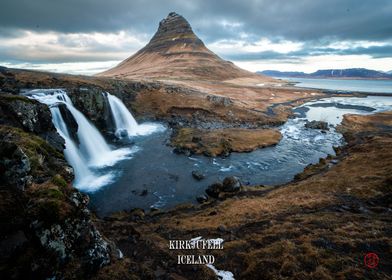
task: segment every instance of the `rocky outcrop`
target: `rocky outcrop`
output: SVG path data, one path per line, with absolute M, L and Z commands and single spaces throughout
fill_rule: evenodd
M 304 125 L 306 128 L 324 130 L 329 130 L 329 126 L 327 122 L 321 121 L 314 121 L 316 120 L 308 122 Z
M 207 95 L 207 100 L 214 104 L 214 105 L 227 107 L 228 106 L 233 104 L 233 102 L 230 98 L 222 96 L 212 95 Z
M 91 87 L 82 87 L 78 88 L 69 89 L 67 92 L 73 103 L 76 108 L 77 108 L 91 121 L 102 131 L 107 132 L 112 132 L 114 128 L 114 123 L 111 112 L 107 97 L 105 93 L 101 88 Z
M 0 126 L 0 214 L 1 221 L 5 221 L 0 228 L 0 275 L 6 279 L 20 279 L 73 278 L 80 279 L 87 278 L 100 268 L 110 263 L 112 258 L 119 252 L 114 243 L 105 239 L 100 233 L 94 223 L 90 212 L 87 207 L 88 197 L 82 194 L 72 187 L 73 171 L 65 160 L 63 155 L 64 143 L 52 124 L 50 112 L 47 106 L 20 96 L 9 96 L 1 95 L 0 100 L 0 108 L 2 115 Z M 63 109 L 62 113 L 66 120 L 68 112 Z M 72 118 L 67 121 L 72 122 Z
M 24 190 L 24 188 L 32 183 L 32 176 L 30 175 L 31 167 L 30 160 L 21 148 L 15 144 L 10 142 L 3 142 L 1 146 L 0 153 L 0 170 L 1 168 L 0 178 L 2 182 L 14 186 L 20 190 Z
M 53 124 L 50 111 L 46 105 L 42 104 L 35 100 L 31 100 L 26 97 L 7 94 L 0 94 L 0 114 L 3 116 L 0 121 L 0 125 L 5 125 L 20 128 L 27 132 L 34 133 L 44 139 L 59 151 L 62 151 L 64 147 L 64 141 L 58 134 Z
M 58 106 L 60 113 L 65 123 L 66 123 L 68 132 L 73 140 L 74 140 L 77 144 L 79 140 L 77 136 L 78 128 L 78 124 L 71 112 L 68 110 L 67 105 L 63 103 L 59 103 Z
M 38 220 L 32 222 L 31 227 L 43 248 L 49 252 L 53 253 L 56 257 L 59 263 L 63 263 L 76 258 L 80 259 L 82 265 L 87 272 L 91 272 L 95 271 L 99 268 L 110 263 L 110 252 L 118 248 L 110 248 L 109 243 L 103 239 L 101 235 L 92 222 L 89 210 L 87 209 L 88 197 L 78 192 L 73 192 L 69 198 L 69 204 L 73 207 L 75 212 L 69 215 L 63 222 L 46 225 Z

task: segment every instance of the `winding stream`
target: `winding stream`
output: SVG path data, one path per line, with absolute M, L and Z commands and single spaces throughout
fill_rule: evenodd
M 90 194 L 92 206 L 99 215 L 105 215 L 117 210 L 128 209 L 135 207 L 147 209 L 151 207 L 167 209 L 175 206 L 181 203 L 194 202 L 197 195 L 202 194 L 208 185 L 227 176 L 233 175 L 237 176 L 246 184 L 279 185 L 290 181 L 310 163 L 315 163 L 329 154 L 334 154 L 333 146 L 339 146 L 344 143 L 342 135 L 335 130 L 335 126 L 341 122 L 343 115 L 348 113 L 359 114 L 369 114 L 388 110 L 392 110 L 392 97 L 370 96 L 366 98 L 329 98 L 307 103 L 295 109 L 296 117 L 290 120 L 279 128 L 283 136 L 279 144 L 275 146 L 256 150 L 249 153 L 232 153 L 228 158 L 210 158 L 200 155 L 196 155 L 189 157 L 173 153 L 172 148 L 167 146 L 171 131 L 167 129 L 150 135 L 146 137 L 135 137 L 131 139 L 139 149 L 132 159 L 119 162 L 115 167 L 120 174 L 116 182 Z M 330 130 L 323 134 L 320 130 L 304 128 L 306 120 L 322 120 L 330 123 Z M 191 174 L 194 169 L 204 174 L 206 178 L 200 181 L 195 180 Z

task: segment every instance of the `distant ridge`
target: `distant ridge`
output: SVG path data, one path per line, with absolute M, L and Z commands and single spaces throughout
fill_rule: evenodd
M 265 70 L 257 73 L 273 77 L 288 77 L 311 78 L 346 78 L 369 79 L 392 79 L 392 74 L 387 73 L 379 71 L 362 68 L 351 68 L 347 69 L 333 69 L 319 70 L 315 72 L 309 74 L 302 72 L 284 72 L 273 70 Z
M 260 80 L 260 75 L 247 71 L 236 66 L 231 62 L 224 60 L 208 49 L 200 39 L 196 36 L 187 20 L 182 16 L 172 12 L 164 19 L 159 24 L 159 28 L 148 44 L 135 54 L 125 60 L 115 67 L 97 75 L 102 76 L 121 78 L 140 78 L 193 80 L 198 79 L 220 81 L 246 77 L 252 77 Z M 269 77 L 264 79 L 271 80 Z

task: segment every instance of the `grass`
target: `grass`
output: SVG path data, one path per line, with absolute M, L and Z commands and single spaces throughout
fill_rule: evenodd
M 278 130 L 272 129 L 245 129 L 237 128 L 223 129 L 205 130 L 190 128 L 181 128 L 173 138 L 171 144 L 178 148 L 187 149 L 197 154 L 203 154 L 214 157 L 227 154 L 231 152 L 249 152 L 256 149 L 277 144 L 281 140 L 281 135 Z

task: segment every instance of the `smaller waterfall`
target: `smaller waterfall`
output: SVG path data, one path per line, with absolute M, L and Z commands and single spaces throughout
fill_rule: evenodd
M 108 93 L 107 94 L 108 101 L 110 106 L 116 129 L 115 134 L 118 138 L 129 136 L 134 136 L 138 134 L 139 127 L 135 119 L 120 99 L 117 97 Z
M 119 98 L 106 92 L 115 126 L 115 134 L 117 138 L 122 138 L 136 136 L 147 135 L 152 133 L 158 130 L 162 130 L 165 128 L 161 125 L 152 123 L 146 123 L 138 124 L 135 119 L 131 113 L 124 104 Z
M 74 183 L 77 188 L 87 191 L 93 191 L 109 183 L 113 180 L 113 174 L 98 174 L 97 168 L 114 165 L 118 160 L 125 159 L 132 152 L 136 151 L 136 149 L 118 149 L 112 150 L 98 130 L 93 126 L 81 112 L 74 107 L 71 100 L 65 91 L 61 90 L 32 90 L 23 94 L 30 98 L 35 99 L 42 103 L 47 104 L 51 110 L 53 123 L 60 135 L 64 138 L 66 147 L 64 154 L 67 161 L 74 168 L 75 179 Z M 77 136 L 80 144 L 75 143 L 70 134 L 66 122 L 65 122 L 58 106 L 60 103 L 65 104 L 67 108 L 74 118 L 78 125 Z

